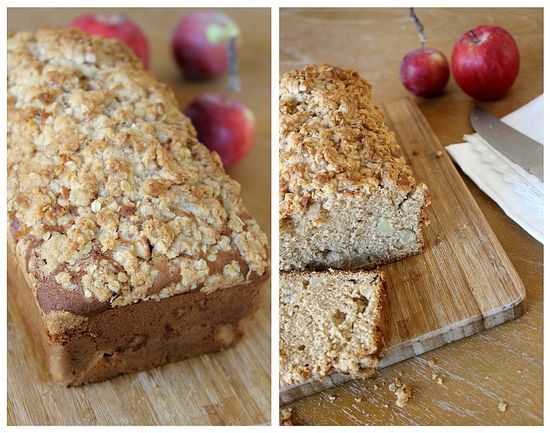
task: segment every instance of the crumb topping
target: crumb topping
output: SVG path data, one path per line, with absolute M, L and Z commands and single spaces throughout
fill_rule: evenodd
M 382 114 L 372 101 L 370 84 L 359 76 L 357 72 L 326 65 L 310 65 L 300 70 L 294 70 L 282 76 L 280 84 L 280 214 L 281 219 L 295 212 L 302 212 L 307 209 L 309 202 L 314 201 L 317 195 L 340 191 L 359 191 L 367 192 L 384 187 L 403 189 L 407 192 L 413 189 L 415 183 L 411 170 L 402 156 L 394 135 L 386 126 Z
M 8 37 L 8 208 L 12 238 L 34 281 L 70 291 L 81 291 L 82 297 L 119 306 L 146 299 L 165 297 L 195 289 L 210 291 L 251 280 L 265 274 L 267 267 L 267 240 L 255 220 L 249 216 L 240 198 L 240 185 L 226 175 L 218 156 L 198 142 L 190 120 L 180 112 L 172 91 L 143 70 L 141 62 L 125 45 L 117 41 L 88 35 L 76 29 L 16 33 Z

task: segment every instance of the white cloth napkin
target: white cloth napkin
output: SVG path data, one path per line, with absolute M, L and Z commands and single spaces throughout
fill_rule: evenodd
M 543 184 L 539 179 L 508 159 L 485 141 L 482 137 L 476 133 L 464 136 L 465 143 L 453 144 L 445 147 L 451 157 L 474 182 L 477 186 L 494 200 L 505 212 L 509 216 L 539 242 L 543 243 L 543 224 L 544 205 Z M 543 140 L 543 94 L 521 108 L 505 116 L 501 120 L 526 135 L 542 144 Z

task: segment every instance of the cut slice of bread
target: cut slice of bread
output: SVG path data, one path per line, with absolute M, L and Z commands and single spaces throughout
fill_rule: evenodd
M 373 369 L 386 352 L 386 347 L 384 335 L 386 326 L 386 292 L 383 274 L 378 271 L 338 271 L 331 270 L 324 272 L 281 272 L 280 277 L 280 386 L 303 383 L 312 380 L 321 380 L 331 373 L 337 372 L 349 374 L 353 377 L 363 377 L 372 375 Z

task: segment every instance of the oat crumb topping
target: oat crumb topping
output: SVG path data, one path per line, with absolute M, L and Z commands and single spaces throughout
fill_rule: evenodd
M 281 219 L 295 212 L 306 212 L 308 202 L 315 199 L 315 195 L 333 191 L 362 191 L 366 193 L 384 187 L 412 190 L 415 184 L 411 169 L 404 160 L 394 134 L 385 125 L 382 113 L 373 102 L 371 96 L 371 85 L 356 72 L 328 65 L 309 65 L 302 69 L 293 70 L 283 75 L 280 84 L 280 160 L 285 162 L 280 166 L 280 215 Z
M 227 176 L 218 156 L 199 143 L 190 120 L 181 113 L 173 92 L 143 69 L 140 61 L 123 43 L 86 34 L 74 29 L 16 33 L 8 36 L 8 210 L 12 237 L 21 262 L 28 260 L 28 270 L 36 281 L 52 290 L 79 290 L 84 298 L 120 306 L 147 299 L 158 299 L 195 289 L 211 291 L 233 284 L 244 283 L 263 275 L 267 268 L 267 238 L 243 206 L 238 183 Z

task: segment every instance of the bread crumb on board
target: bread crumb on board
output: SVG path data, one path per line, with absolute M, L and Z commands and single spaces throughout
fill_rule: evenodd
M 499 402 L 498 409 L 501 412 L 505 412 L 507 410 L 508 404 L 506 401 L 502 401 L 502 400 Z
M 438 381 L 436 382 L 440 385 L 443 385 L 443 377 L 438 374 L 434 373 L 433 372 L 431 376 L 432 380 Z
M 432 368 L 435 366 L 436 362 L 437 361 L 433 358 L 429 358 L 427 361 L 429 366 Z
M 395 394 L 396 398 L 396 402 L 395 402 L 398 407 L 403 408 L 408 401 L 412 395 L 412 389 L 407 385 L 401 382 L 398 376 L 389 386 L 389 390 Z
M 436 158 L 441 158 L 443 156 L 443 152 L 440 150 L 438 150 L 435 154 Z
M 361 397 L 357 397 L 353 399 L 355 400 L 354 401 L 357 403 L 361 403 L 363 401 Z
M 283 426 L 287 426 L 296 425 L 293 423 L 292 416 L 292 408 L 282 408 L 280 412 L 280 414 L 279 425 Z
M 328 401 L 333 402 L 336 400 L 336 396 L 335 396 L 331 394 L 330 393 L 327 397 Z

